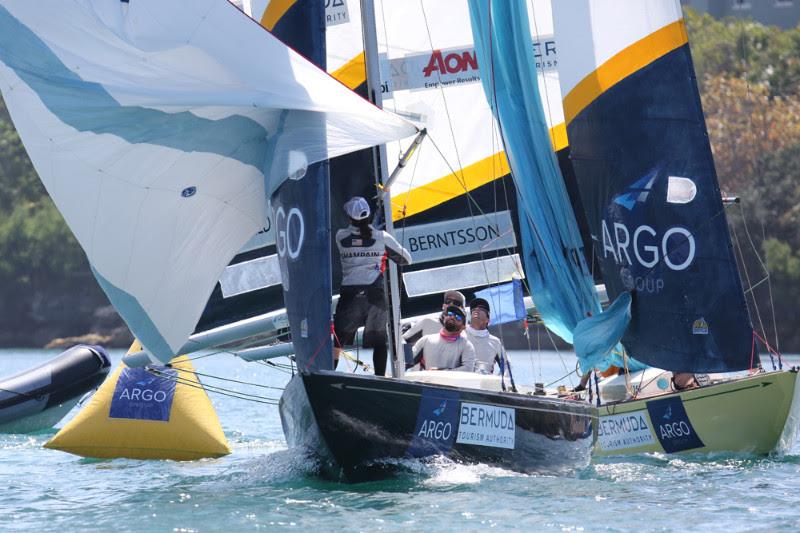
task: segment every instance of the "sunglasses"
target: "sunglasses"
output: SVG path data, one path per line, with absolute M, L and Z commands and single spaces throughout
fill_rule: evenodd
M 459 300 L 449 299 L 447 299 L 443 302 L 447 305 L 460 305 L 463 303 Z
M 464 316 L 460 314 L 450 311 L 446 313 L 448 315 L 446 316 L 451 316 L 462 322 L 464 321 Z

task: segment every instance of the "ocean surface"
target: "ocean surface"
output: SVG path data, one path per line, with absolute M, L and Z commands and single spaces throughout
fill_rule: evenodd
M 285 448 L 277 407 L 214 394 L 210 395 L 233 451 L 222 459 L 187 462 L 126 460 L 89 460 L 41 447 L 56 430 L 36 435 L 0 435 L 0 531 L 156 531 L 171 532 L 305 530 L 314 531 L 482 531 L 490 528 L 544 531 L 712 530 L 717 531 L 800 530 L 800 446 L 781 458 L 728 455 L 709 457 L 652 455 L 593 461 L 591 465 L 566 476 L 525 475 L 483 465 L 461 465 L 442 459 L 406 462 L 404 471 L 390 480 L 353 485 L 324 481 L 315 476 L 315 467 Z M 249 383 L 283 387 L 290 375 L 262 364 L 246 363 L 226 353 L 195 360 L 197 371 Z M 511 356 L 517 382 L 553 382 L 576 368 L 572 353 L 514 352 Z M 54 357 L 58 351 L 32 350 L 0 350 L 0 377 L 16 373 Z M 281 391 L 203 378 L 206 383 L 277 399 Z M 111 353 L 116 365 L 123 352 L 116 351 Z M 799 358 L 790 358 L 790 364 L 800 364 Z

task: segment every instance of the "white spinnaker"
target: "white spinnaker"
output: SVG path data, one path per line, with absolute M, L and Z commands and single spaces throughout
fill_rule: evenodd
M 40 177 L 86 253 L 100 283 L 133 332 L 156 357 L 166 362 L 184 343 L 192 331 L 218 277 L 236 251 L 263 226 L 266 195 L 291 174 L 300 174 L 307 164 L 413 134 L 414 126 L 369 104 L 286 47 L 225 0 L 137 0 L 129 4 L 114 0 L 0 0 L 0 87 L 12 117 Z M 242 55 L 241 50 L 258 50 L 257 55 Z

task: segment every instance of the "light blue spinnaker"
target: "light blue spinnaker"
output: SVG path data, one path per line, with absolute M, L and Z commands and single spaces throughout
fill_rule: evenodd
M 576 326 L 584 319 L 601 313 L 600 303 L 584 258 L 583 245 L 566 188 L 552 147 L 539 91 L 526 2 L 519 0 L 492 2 L 488 0 L 469 0 L 472 28 L 484 90 L 501 129 L 505 150 L 517 190 L 525 270 L 536 305 L 546 326 L 566 341 L 572 343 Z M 594 346 L 608 346 L 610 351 L 592 352 L 591 360 L 579 357 L 581 368 L 605 367 L 622 361 L 610 349 L 619 339 L 584 339 Z M 627 321 L 612 328 L 600 328 L 605 332 L 623 332 Z M 630 316 L 620 312 L 615 319 L 623 321 Z M 594 328 L 586 328 L 591 332 L 600 331 Z

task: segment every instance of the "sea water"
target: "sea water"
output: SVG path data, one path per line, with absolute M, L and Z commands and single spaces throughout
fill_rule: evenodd
M 800 530 L 800 447 L 780 458 L 729 454 L 709 457 L 650 455 L 593 461 L 589 466 L 563 476 L 526 475 L 485 465 L 462 465 L 443 459 L 405 462 L 402 472 L 390 480 L 352 485 L 322 480 L 315 475 L 315 465 L 286 449 L 276 406 L 210 394 L 233 452 L 225 458 L 190 462 L 86 459 L 41 447 L 55 431 L 34 435 L 0 435 L 0 531 L 205 531 L 308 530 L 464 532 L 493 528 L 543 531 L 712 530 Z M 291 376 L 279 369 L 243 362 L 228 354 L 217 354 L 194 361 L 199 372 L 255 384 L 282 387 Z M 575 370 L 574 354 L 553 352 L 512 352 L 514 376 L 519 383 L 553 382 Z M 45 361 L 58 352 L 39 350 L 0 350 L 0 376 L 7 376 Z M 201 377 L 204 382 L 266 398 L 278 398 L 280 390 Z M 574 372 L 560 382 L 577 384 Z M 111 352 L 116 365 L 123 352 Z M 351 370 L 345 362 L 339 369 Z

